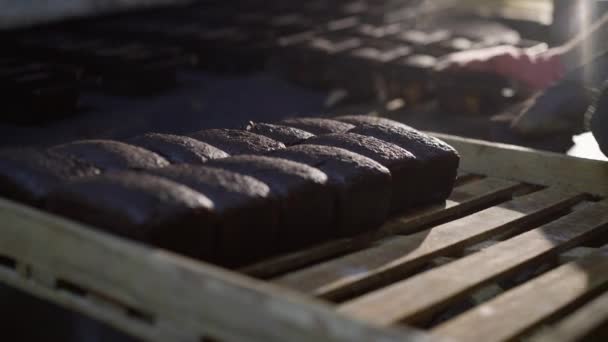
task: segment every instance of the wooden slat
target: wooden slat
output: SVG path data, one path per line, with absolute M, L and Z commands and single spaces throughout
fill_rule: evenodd
M 601 202 L 572 213 L 562 218 L 497 244 L 484 250 L 371 293 L 346 303 L 339 310 L 345 313 L 382 325 L 387 325 L 399 322 L 413 322 L 426 317 L 435 310 L 500 277 L 523 268 L 534 262 L 540 262 L 544 258 L 555 256 L 565 249 L 605 232 L 608 227 L 608 202 Z
M 324 260 L 353 251 L 363 249 L 377 239 L 379 234 L 373 233 L 358 237 L 335 240 L 310 248 L 263 261 L 239 270 L 241 273 L 258 278 L 265 279 L 269 278 L 297 269 L 301 268 L 319 261 Z
M 569 186 L 582 192 L 604 196 L 608 195 L 608 162 L 571 157 L 562 154 L 540 151 L 522 147 L 488 142 L 436 133 L 432 134 L 456 148 L 461 155 L 461 163 L 460 168 L 465 171 L 542 185 L 560 185 Z
M 512 192 L 521 187 L 519 183 L 492 178 L 487 178 L 462 185 L 455 188 L 450 198 L 444 205 L 427 207 L 423 209 L 419 209 L 389 222 L 378 232 L 356 238 L 344 239 L 329 242 L 316 247 L 293 253 L 259 263 L 240 270 L 243 273 L 260 278 L 267 278 L 285 273 L 319 261 L 328 259 L 333 256 L 340 255 L 369 246 L 371 242 L 389 234 L 415 231 L 419 227 L 441 221 L 449 217 L 456 217 L 475 208 L 483 207 L 487 204 L 510 198 Z
M 588 256 L 594 253 L 598 253 L 598 248 L 580 246 L 566 251 L 558 256 L 558 263 L 561 264 L 572 262 Z M 487 240 L 477 244 L 466 248 L 463 254 L 466 255 L 472 254 L 488 248 L 500 242 L 495 240 Z
M 524 334 L 532 328 L 596 293 L 608 287 L 608 247 L 580 260 L 561 266 L 498 296 L 492 300 L 434 328 L 432 332 L 438 335 L 461 341 L 510 341 Z M 608 312 L 608 307 L 604 310 Z
M 440 222 L 448 218 L 455 219 L 475 209 L 484 209 L 489 206 L 510 198 L 513 193 L 518 190 L 524 188 L 520 183 L 490 177 L 454 188 L 450 198 L 442 205 L 433 206 L 407 213 L 400 217 L 387 222 L 381 229 L 384 236 L 395 234 L 406 234 L 418 231 L 420 227 L 424 227 L 434 223 Z
M 108 305 L 100 305 L 85 297 L 71 295 L 70 293 L 57 290 L 50 287 L 42 286 L 39 282 L 19 276 L 16 272 L 11 272 L 0 267 L 0 281 L 5 284 L 25 291 L 44 300 L 54 302 L 59 305 L 97 319 L 129 335 L 141 338 L 147 341 L 185 341 L 187 336 L 182 335 L 177 331 L 172 331 L 164 328 L 160 325 L 155 324 L 153 325 L 130 318 L 123 312 L 118 312 L 116 309 L 108 307 Z
M 544 331 L 532 337 L 529 341 L 538 342 L 566 342 L 589 341 L 606 341 L 608 338 L 608 293 L 604 293 L 580 308 L 570 315 Z M 608 273 L 605 269 L 604 273 Z
M 473 181 L 482 179 L 485 177 L 479 175 L 467 173 L 466 172 L 458 171 L 457 176 L 457 178 L 454 186 L 457 187 Z
M 558 260 L 560 264 L 563 264 L 576 261 L 583 258 L 587 257 L 593 254 L 598 252 L 603 253 L 603 251 L 600 251 L 599 248 L 587 247 L 577 247 L 563 253 L 559 255 L 559 259 Z
M 226 341 L 401 341 L 405 339 L 420 341 L 432 338 L 412 329 L 395 330 L 377 329 L 367 324 L 343 317 L 321 302 L 311 300 L 294 293 L 164 251 L 147 247 L 5 200 L 0 200 L 0 256 L 15 260 L 26 269 L 30 267 L 56 279 L 61 279 L 151 315 L 154 321 L 164 325 L 164 331 L 178 331 L 190 341 L 200 340 L 203 335 Z M 47 299 L 61 305 L 62 301 L 54 290 Z M 36 295 L 28 286 L 17 286 Z M 156 340 L 148 336 L 139 336 L 146 340 Z M 95 318 L 103 320 L 101 315 L 93 313 Z
M 561 189 L 551 188 L 527 195 L 519 197 L 511 201 L 412 235 L 393 237 L 379 243 L 373 247 L 273 279 L 275 283 L 328 299 L 340 300 L 398 279 L 405 273 L 422 265 L 441 253 L 448 253 L 479 241 L 498 232 L 526 225 L 552 213 L 571 206 L 582 198 L 580 194 Z

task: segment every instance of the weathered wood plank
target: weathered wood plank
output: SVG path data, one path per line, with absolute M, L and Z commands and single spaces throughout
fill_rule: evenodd
M 426 317 L 435 310 L 500 277 L 524 268 L 530 264 L 558 254 L 562 251 L 608 230 L 608 202 L 604 201 L 572 213 L 562 218 L 497 244 L 482 251 L 452 262 L 444 266 L 436 268 L 348 302 L 341 306 L 339 310 L 350 315 L 382 325 L 387 325 L 399 322 L 413 322 Z
M 582 258 L 598 252 L 598 248 L 590 247 L 586 247 L 580 246 L 566 251 L 562 253 L 558 256 L 558 263 L 562 264 L 571 262 L 576 261 Z M 500 242 L 495 240 L 487 240 L 477 244 L 476 244 L 465 249 L 464 255 L 475 253 L 488 248 Z
M 352 238 L 348 238 L 335 240 L 310 248 L 304 250 L 298 251 L 260 262 L 246 267 L 239 270 L 238 272 L 261 279 L 266 279 L 294 270 L 307 266 L 311 264 L 350 252 L 362 249 L 370 245 L 374 241 L 378 239 L 380 234 L 378 232 Z
M 407 339 L 415 341 L 431 339 L 431 337 L 411 329 L 397 330 L 378 329 L 367 324 L 341 316 L 321 302 L 314 301 L 294 293 L 164 251 L 144 246 L 5 200 L 0 200 L 0 255 L 8 257 L 94 292 L 101 294 L 142 312 L 151 314 L 155 321 L 165 324 L 165 330 L 180 331 L 183 336 L 210 336 L 216 339 L 228 341 L 400 341 Z M 63 303 L 52 291 L 47 298 L 59 304 Z M 103 319 L 98 312 L 91 312 L 96 318 Z M 27 291 L 29 287 L 12 284 Z M 144 340 L 155 340 L 147 336 L 141 335 Z
M 336 240 L 311 248 L 264 261 L 242 269 L 242 273 L 261 278 L 267 278 L 279 275 L 337 255 L 342 255 L 351 251 L 359 250 L 370 245 L 373 241 L 393 233 L 413 231 L 419 227 L 443 220 L 449 217 L 457 218 L 464 213 L 479 207 L 483 208 L 485 204 L 510 198 L 512 192 L 521 187 L 519 183 L 492 178 L 488 178 L 469 183 L 455 188 L 449 200 L 444 204 L 415 210 L 389 222 L 378 232 L 354 238 Z
M 458 171 L 457 176 L 456 182 L 455 183 L 455 187 L 461 186 L 467 183 L 477 180 L 483 179 L 485 177 L 483 176 L 482 176 L 461 171 Z
M 530 338 L 530 341 L 537 342 L 566 342 L 589 341 L 606 341 L 608 338 L 608 293 L 604 293 L 580 308 L 573 313 L 549 328 Z M 604 270 L 605 274 L 608 271 Z
M 101 305 L 85 297 L 74 296 L 67 292 L 59 291 L 43 285 L 36 281 L 32 281 L 22 277 L 15 272 L 10 272 L 4 269 L 0 268 L 0 281 L 5 284 L 25 291 L 44 300 L 50 301 L 69 309 L 97 319 L 123 332 L 132 336 L 141 338 L 147 341 L 195 341 L 196 336 L 192 336 L 188 340 L 188 336 L 180 335 L 179 332 L 166 330 L 157 325 L 153 325 L 131 319 L 123 313 L 106 305 Z
M 577 247 L 563 253 L 559 255 L 559 264 L 563 264 L 576 261 L 580 259 L 591 255 L 595 253 L 600 253 L 605 254 L 604 250 L 600 250 L 599 248 L 587 247 Z
M 522 147 L 488 142 L 436 133 L 431 133 L 456 148 L 461 155 L 461 170 L 467 172 L 478 173 L 491 176 L 543 185 L 560 185 L 569 186 L 579 191 L 603 196 L 608 195 L 608 163 L 601 161 L 571 157 L 562 154 L 540 151 Z
M 458 250 L 466 246 L 480 241 L 497 232 L 524 226 L 554 212 L 567 208 L 580 200 L 582 195 L 562 189 L 548 188 L 484 210 L 468 216 L 407 236 L 396 236 L 379 242 L 373 247 L 282 276 L 273 280 L 275 283 L 320 297 L 335 300 L 340 300 L 389 283 L 402 278 L 404 274 L 422 265 L 440 254 Z
M 517 338 L 536 326 L 587 298 L 608 287 L 608 248 L 575 262 L 563 265 L 498 296 L 492 300 L 434 328 L 432 332 L 438 335 L 464 341 L 508 341 Z
M 519 183 L 496 178 L 487 178 L 467 184 L 454 188 L 450 198 L 442 205 L 438 205 L 414 210 L 410 213 L 406 213 L 400 217 L 389 221 L 380 229 L 384 236 L 395 234 L 406 234 L 418 231 L 420 227 L 424 227 L 430 224 L 440 222 L 448 218 L 455 219 L 476 209 L 483 209 L 498 202 L 510 199 L 512 194 L 516 191 L 525 187 Z

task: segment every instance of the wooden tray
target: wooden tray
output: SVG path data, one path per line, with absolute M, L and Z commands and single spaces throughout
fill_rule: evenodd
M 340 240 L 267 261 L 233 272 L 118 238 L 7 200 L 0 200 L 0 281 L 36 296 L 83 313 L 147 341 L 501 341 L 523 338 L 541 341 L 574 341 L 608 334 L 608 246 L 608 212 L 608 164 L 503 145 L 438 135 L 459 150 L 463 159 L 457 187 L 445 205 L 419 209 L 387 222 L 379 232 L 366 236 Z

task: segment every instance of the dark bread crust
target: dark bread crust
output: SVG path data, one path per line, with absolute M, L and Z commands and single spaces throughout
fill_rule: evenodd
M 386 118 L 376 116 L 366 115 L 346 115 L 342 116 L 335 117 L 332 119 L 339 121 L 348 123 L 357 126 L 364 124 L 377 125 L 385 125 L 389 126 L 402 127 L 408 129 L 412 129 L 412 127 L 396 121 Z
M 374 137 L 397 145 L 409 151 L 417 157 L 423 164 L 424 168 L 423 177 L 420 178 L 419 182 L 426 190 L 420 200 L 421 203 L 427 203 L 441 201 L 445 200 L 451 194 L 457 174 L 460 159 L 459 155 L 455 149 L 441 140 L 423 133 L 412 128 L 401 124 L 379 123 L 374 124 L 366 123 L 362 123 L 350 132 Z
M 166 179 L 133 171 L 124 171 L 120 172 L 111 172 L 98 176 L 81 178 L 58 188 L 49 195 L 45 207 L 51 211 L 106 230 L 122 236 L 152 244 L 194 257 L 207 259 L 212 256 L 214 231 L 217 221 L 213 209 L 213 202 L 203 195 L 187 187 Z
M 331 190 L 327 185 L 327 175 L 318 169 L 299 163 L 277 158 L 262 156 L 244 155 L 210 161 L 207 165 L 254 177 L 269 186 L 272 195 L 279 203 L 281 210 L 277 245 L 283 250 L 290 250 L 325 240 L 333 236 L 332 227 L 334 211 Z
M 446 143 L 436 138 L 421 132 L 407 125 L 390 119 L 378 117 L 361 115 L 340 116 L 335 119 L 351 123 L 356 126 L 348 132 L 371 136 L 393 143 L 409 151 L 415 155 L 422 154 L 416 158 L 423 159 L 428 159 L 433 157 L 442 156 L 448 157 L 453 161 L 459 161 L 459 156 L 456 150 Z M 368 131 L 371 134 L 363 134 Z
M 280 142 L 288 146 L 299 144 L 310 138 L 315 136 L 315 135 L 301 129 L 280 125 L 264 123 L 257 123 L 251 122 L 244 128 L 248 131 L 265 136 Z
M 388 218 L 391 196 L 391 175 L 389 170 L 385 167 L 371 159 L 350 151 L 336 147 L 318 145 L 302 144 L 272 153 L 273 156 L 298 162 L 315 167 L 326 173 L 328 177 L 329 185 L 334 188 L 336 199 L 336 223 L 340 236 L 353 236 L 379 227 Z
M 309 132 L 313 134 L 318 135 L 337 133 L 342 133 L 346 132 L 355 126 L 345 122 L 342 122 L 330 119 L 320 118 L 291 118 L 280 121 L 279 124 L 300 129 Z
M 213 202 L 215 212 L 219 219 L 214 248 L 214 261 L 222 265 L 232 267 L 241 266 L 271 255 L 274 248 L 279 213 L 277 203 L 270 199 L 270 189 L 266 184 L 252 177 L 213 167 L 186 165 L 175 165 L 169 167 L 146 171 L 151 174 L 168 179 L 191 188 L 203 194 Z
M 340 134 L 332 134 L 324 135 L 313 138 L 308 141 L 309 144 L 313 144 L 338 147 L 349 150 L 369 158 L 389 168 L 396 163 L 400 163 L 404 160 L 416 160 L 415 156 L 406 150 L 398 146 L 373 137 L 350 133 L 344 133 Z
M 80 140 L 52 147 L 50 151 L 57 153 L 68 155 L 93 165 L 103 170 L 133 170 L 153 168 L 168 166 L 169 162 L 164 158 L 155 153 L 142 148 L 117 141 L 109 140 Z
M 392 178 L 392 186 L 391 213 L 399 213 L 416 203 L 419 192 L 417 183 L 420 176 L 421 164 L 416 157 L 406 150 L 398 146 L 372 137 L 351 133 L 343 134 L 332 134 L 320 136 L 310 139 L 308 143 L 342 148 L 359 154 L 369 158 L 381 164 L 390 170 Z
M 11 198 L 28 204 L 39 205 L 46 195 L 56 187 L 72 179 L 85 176 L 92 176 L 100 173 L 99 169 L 71 157 L 44 150 L 25 149 L 0 150 L 0 194 L 5 197 Z
M 133 145 L 141 147 L 154 152 L 162 156 L 173 164 L 202 164 L 211 159 L 224 158 L 230 156 L 225 152 L 208 144 L 189 137 L 167 134 L 153 133 L 149 133 L 144 135 L 135 137 L 127 140 L 126 142 Z
M 284 144 L 262 135 L 242 130 L 234 129 L 208 129 L 188 134 L 188 136 L 211 145 L 222 150 L 231 155 L 250 154 L 262 154 L 270 152 L 274 150 L 285 148 Z
M 203 194 L 210 199 L 214 204 L 214 210 L 221 212 L 237 207 L 249 205 L 252 200 L 265 201 L 270 195 L 270 188 L 264 183 L 252 177 L 214 167 L 193 165 L 174 165 L 164 168 L 147 170 L 146 173 L 172 180 L 178 183 L 189 187 Z

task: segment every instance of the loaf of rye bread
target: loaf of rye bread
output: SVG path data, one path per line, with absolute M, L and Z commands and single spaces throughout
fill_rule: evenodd
M 77 220 L 122 236 L 172 250 L 192 257 L 206 259 L 211 258 L 214 244 L 214 228 L 217 224 L 212 201 L 205 196 L 187 187 L 166 179 L 133 171 L 114 171 L 97 176 L 80 178 L 59 187 L 49 194 L 45 206 L 49 211 Z
M 278 149 L 285 148 L 284 144 L 262 135 L 257 134 L 243 130 L 231 129 L 206 129 L 187 135 L 195 139 L 209 144 L 231 155 L 252 154 L 264 154 Z
M 115 170 L 144 169 L 168 166 L 169 162 L 158 154 L 142 148 L 117 141 L 109 140 L 80 140 L 56 146 L 50 148 L 51 152 L 67 155 L 78 159 L 88 163 L 105 171 Z
M 309 139 L 308 143 L 342 148 L 369 158 L 379 163 L 389 169 L 392 177 L 391 213 L 398 213 L 418 203 L 422 194 L 418 185 L 419 178 L 423 176 L 420 172 L 422 166 L 420 162 L 413 154 L 398 146 L 372 137 L 351 133 L 344 133 L 340 134 L 331 134 L 319 136 Z
M 289 146 L 303 143 L 306 140 L 314 136 L 314 134 L 308 132 L 297 128 L 280 125 L 264 123 L 258 123 L 250 122 L 245 129 L 251 132 L 268 137 Z
M 219 264 L 230 267 L 241 266 L 272 255 L 275 247 L 279 211 L 277 202 L 270 199 L 270 189 L 266 184 L 252 177 L 221 169 L 212 167 L 193 165 L 176 165 L 163 168 L 147 170 L 146 173 L 165 178 L 186 186 L 203 194 L 212 201 L 214 211 L 219 220 L 215 236 L 214 257 L 213 261 Z
M 310 118 L 292 118 L 283 120 L 278 123 L 285 126 L 286 126 L 300 129 L 311 133 L 317 135 L 329 134 L 334 133 L 343 133 L 355 127 L 354 125 L 344 122 L 334 120 L 330 119 L 320 118 Z
M 0 196 L 6 197 L 32 205 L 40 205 L 49 192 L 58 186 L 74 178 L 97 175 L 101 172 L 96 168 L 75 158 L 45 150 L 41 150 L 21 148 L 22 149 L 9 149 L 0 151 Z
M 374 137 L 395 144 L 411 152 L 424 166 L 423 176 L 417 181 L 424 190 L 423 202 L 433 202 L 445 200 L 450 194 L 453 188 L 456 177 L 460 159 L 459 155 L 455 149 L 446 143 L 436 138 L 416 130 L 406 125 L 385 119 L 385 120 L 375 122 L 362 122 L 349 132 Z
M 327 185 L 327 175 L 321 171 L 308 165 L 282 159 L 264 156 L 243 155 L 209 161 L 207 165 L 254 177 L 268 185 L 271 191 L 271 195 L 279 202 L 280 208 L 279 230 L 277 243 L 281 251 L 290 250 L 322 241 L 333 236 L 332 225 L 334 218 L 333 199 L 331 195 L 331 190 Z
M 132 145 L 138 146 L 154 152 L 165 158 L 172 164 L 201 164 L 211 159 L 224 158 L 230 156 L 225 152 L 208 144 L 189 137 L 167 134 L 153 133 L 149 133 L 144 135 L 138 136 L 127 140 L 126 142 Z
M 305 144 L 291 147 L 272 153 L 272 156 L 290 160 L 313 166 L 324 172 L 328 177 L 328 183 L 335 191 L 336 224 L 340 237 L 353 236 L 379 227 L 388 218 L 391 199 L 391 174 L 388 169 L 372 159 L 341 148 L 328 146 Z

